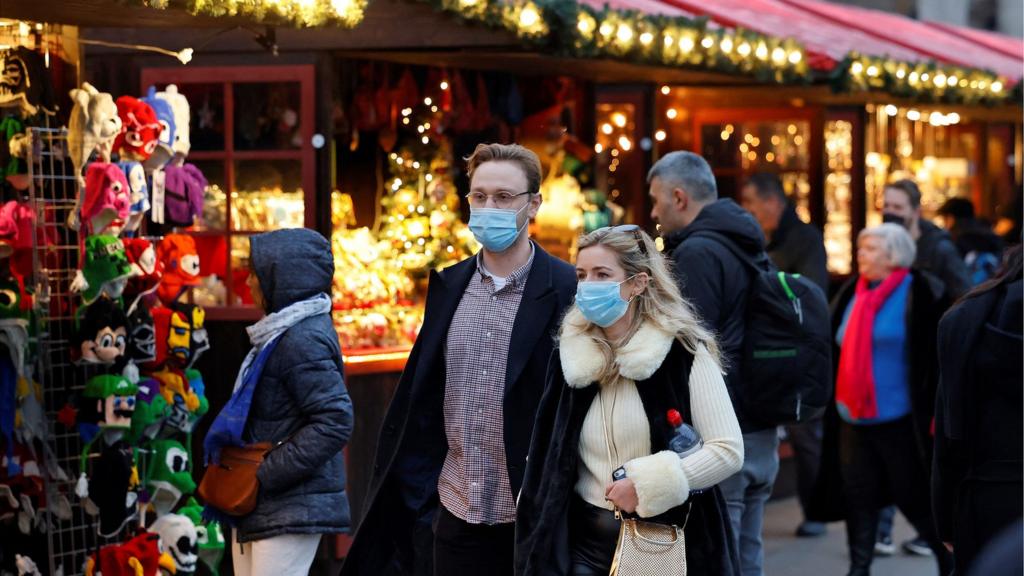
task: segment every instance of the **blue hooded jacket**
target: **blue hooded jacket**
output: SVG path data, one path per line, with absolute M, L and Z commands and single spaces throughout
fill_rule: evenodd
M 258 472 L 260 490 L 256 510 L 238 521 L 238 541 L 245 542 L 286 534 L 347 533 L 350 523 L 343 450 L 354 428 L 352 404 L 343 381 L 343 368 L 338 337 L 329 314 L 303 319 L 281 336 L 264 367 L 255 390 L 244 435 L 247 443 L 264 442 L 285 442 L 269 452 Z M 319 233 L 304 229 L 276 231 L 251 237 L 252 263 L 270 312 L 276 312 L 292 304 L 330 291 L 335 266 L 329 243 Z

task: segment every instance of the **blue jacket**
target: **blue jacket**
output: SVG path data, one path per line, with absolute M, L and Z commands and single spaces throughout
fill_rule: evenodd
M 265 366 L 255 390 L 244 435 L 247 443 L 264 442 L 283 443 L 269 453 L 258 471 L 260 490 L 256 510 L 238 521 L 238 540 L 244 542 L 285 534 L 339 533 L 348 531 L 350 522 L 343 451 L 353 429 L 352 405 L 343 381 L 343 368 L 338 338 L 329 314 L 305 319 L 289 329 L 279 340 Z M 335 266 L 329 243 L 315 231 L 300 229 L 278 231 L 251 237 L 252 260 L 270 313 L 323 292 L 329 294 Z

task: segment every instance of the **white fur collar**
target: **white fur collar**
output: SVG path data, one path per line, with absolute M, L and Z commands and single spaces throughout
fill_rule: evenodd
M 674 338 L 673 334 L 665 332 L 651 322 L 645 322 L 625 345 L 618 351 L 617 360 L 620 375 L 634 381 L 646 380 L 659 368 L 671 348 Z M 584 388 L 596 380 L 605 368 L 605 358 L 596 342 L 586 333 L 577 332 L 563 335 L 560 341 L 559 355 L 564 377 L 569 386 L 575 388 Z

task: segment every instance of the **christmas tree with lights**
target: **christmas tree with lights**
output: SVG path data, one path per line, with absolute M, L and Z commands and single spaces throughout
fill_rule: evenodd
M 394 257 L 400 261 L 403 268 L 412 273 L 425 272 L 430 269 L 441 269 L 474 253 L 479 247 L 468 227 L 461 221 L 459 213 L 459 200 L 452 175 L 450 147 L 443 135 L 445 114 L 430 98 L 426 98 L 416 111 L 407 107 L 401 111 L 402 122 L 399 148 L 389 154 L 389 176 L 385 183 L 385 193 L 382 199 L 382 212 L 378 237 L 390 243 Z

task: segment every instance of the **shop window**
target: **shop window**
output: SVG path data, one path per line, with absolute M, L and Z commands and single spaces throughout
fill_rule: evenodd
M 839 275 L 849 275 L 852 270 L 852 246 L 853 150 L 853 122 L 845 120 L 831 120 L 826 123 L 825 132 L 825 143 L 827 166 L 824 197 L 826 217 L 824 235 L 829 273 Z
M 145 69 L 142 73 L 143 90 L 154 84 L 159 89 L 174 83 L 189 100 L 191 112 L 191 150 L 187 159 L 201 169 L 208 181 L 202 222 L 188 232 L 196 237 L 205 284 L 193 294 L 197 301 L 211 308 L 211 316 L 231 317 L 240 314 L 230 310 L 252 305 L 252 299 L 244 283 L 248 272 L 248 237 L 254 233 L 312 225 L 314 210 L 314 154 L 311 143 L 314 118 L 313 84 L 314 72 L 311 66 Z

